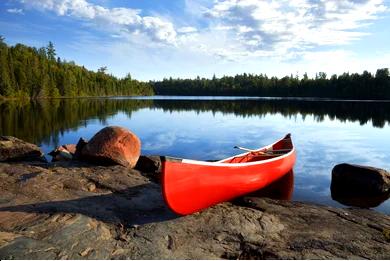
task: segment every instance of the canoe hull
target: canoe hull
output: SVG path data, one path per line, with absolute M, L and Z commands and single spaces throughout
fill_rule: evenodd
M 185 215 L 193 213 L 221 202 L 230 200 L 232 199 L 260 189 L 270 184 L 274 181 L 280 178 L 291 170 L 295 162 L 296 156 L 294 148 L 290 153 L 282 157 L 263 161 L 244 164 L 211 163 L 207 162 L 187 160 L 173 160 L 167 159 L 162 162 L 162 183 L 164 199 L 171 210 L 178 214 Z

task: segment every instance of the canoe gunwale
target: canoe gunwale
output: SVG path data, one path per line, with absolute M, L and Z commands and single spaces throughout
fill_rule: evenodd
M 254 165 L 264 164 L 282 159 L 290 156 L 295 153 L 295 146 L 293 145 L 291 150 L 284 154 L 268 159 L 250 162 L 242 163 L 229 163 L 223 162 L 232 159 L 236 157 L 241 157 L 247 155 L 251 153 L 260 151 L 271 148 L 277 143 L 287 138 L 288 137 L 291 141 L 290 134 L 283 138 L 271 144 L 252 151 L 253 152 L 246 152 L 223 159 L 215 162 L 186 159 L 183 159 L 171 157 L 163 157 L 162 160 L 170 162 L 180 162 L 184 164 L 203 165 L 217 167 L 244 167 Z

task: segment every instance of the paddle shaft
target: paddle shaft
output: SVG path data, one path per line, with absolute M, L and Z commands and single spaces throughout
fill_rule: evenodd
M 269 156 L 276 156 L 276 154 L 269 154 L 267 153 L 282 152 L 286 152 L 292 150 L 290 149 L 273 150 L 269 150 L 263 151 L 253 150 L 246 148 L 238 146 L 234 146 L 235 149 L 237 149 L 250 152 L 256 152 L 260 154 L 260 155 Z
M 245 151 L 251 152 L 255 152 L 257 150 L 253 150 L 238 146 L 234 146 L 234 148 L 239 149 Z
M 292 150 L 290 149 L 286 149 L 274 150 L 270 150 L 262 151 L 254 150 L 238 146 L 236 146 L 233 148 L 239 149 L 244 151 L 253 152 L 261 152 L 265 154 L 265 153 L 270 152 L 286 152 Z

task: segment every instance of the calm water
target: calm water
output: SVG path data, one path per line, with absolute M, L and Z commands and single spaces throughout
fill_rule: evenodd
M 288 133 L 292 133 L 298 156 L 294 172 L 293 200 L 314 202 L 334 206 L 343 206 L 330 198 L 331 171 L 334 165 L 345 162 L 375 166 L 390 170 L 390 102 L 328 101 L 248 98 L 242 97 L 227 98 L 199 97 L 140 97 L 138 98 L 76 99 L 57 99 L 38 102 L 18 101 L 0 102 L 0 135 L 12 135 L 40 145 L 46 153 L 59 144 L 76 143 L 80 137 L 90 138 L 105 125 L 118 125 L 127 127 L 138 135 L 142 142 L 142 154 L 164 155 L 203 160 L 219 159 L 239 153 L 233 147 L 237 145 L 252 148 L 257 148 L 271 143 Z M 390 199 L 375 209 L 390 214 Z

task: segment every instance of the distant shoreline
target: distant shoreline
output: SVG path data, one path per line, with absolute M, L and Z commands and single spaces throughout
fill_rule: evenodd
M 112 95 L 108 96 L 98 96 L 60 97 L 38 97 L 34 98 L 30 97 L 4 97 L 0 96 L 0 101 L 23 100 L 29 100 L 33 101 L 63 99 L 123 99 L 146 100 L 205 100 L 203 101 L 212 100 L 224 100 L 228 101 L 241 100 L 284 100 L 317 102 L 359 102 L 390 103 L 390 100 L 361 99 L 346 99 L 332 98 L 310 97 L 296 97 L 282 96 L 278 97 L 254 96 L 228 96 L 224 95 L 219 96 L 201 95 L 197 96 L 193 95 L 159 95 L 141 96 L 137 95 L 129 96 L 130 95 L 123 96 Z

